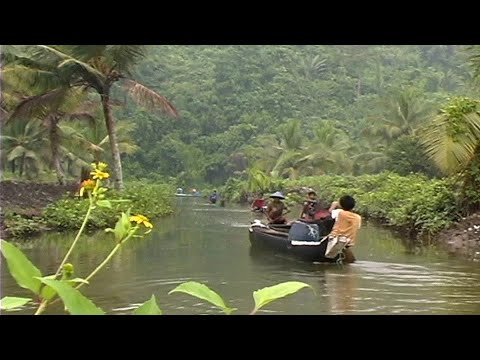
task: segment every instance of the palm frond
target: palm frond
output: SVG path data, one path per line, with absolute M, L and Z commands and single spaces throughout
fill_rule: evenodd
M 115 68 L 119 70 L 128 72 L 129 68 L 140 60 L 145 54 L 145 45 L 108 45 L 105 50 L 106 57 L 110 59 L 114 65 Z
M 467 49 L 471 54 L 469 58 L 470 63 L 474 71 L 474 76 L 479 78 L 480 74 L 480 45 L 472 45 L 467 48 Z
M 68 114 L 68 116 L 64 119 L 71 121 L 79 120 L 82 121 L 86 121 L 89 125 L 90 126 L 96 126 L 97 122 L 96 118 L 91 114 L 87 112 L 74 112 L 76 113 Z
M 34 45 L 34 49 L 32 57 L 40 62 L 45 62 L 56 65 L 58 69 L 68 73 L 70 78 L 76 73 L 90 84 L 100 90 L 102 85 L 106 79 L 105 73 L 104 74 L 87 63 L 79 60 L 75 58 L 67 52 L 62 51 L 61 47 L 55 48 L 51 46 L 41 45 Z M 68 50 L 67 46 L 64 50 Z
M 132 98 L 136 101 L 141 105 L 149 109 L 154 109 L 159 108 L 169 115 L 173 117 L 178 117 L 179 115 L 178 111 L 165 97 L 133 80 L 126 80 L 125 83 L 128 91 Z
M 9 152 L 7 157 L 7 161 L 12 161 L 16 159 L 24 156 L 27 151 L 28 150 L 24 147 L 20 145 L 18 145 Z
M 454 173 L 460 170 L 469 163 L 474 155 L 476 147 L 480 140 L 480 116 L 475 113 L 467 114 L 462 117 L 464 121 L 461 126 L 461 130 L 452 134 L 450 119 L 446 114 L 440 114 L 433 120 L 431 125 L 425 133 L 421 143 L 425 148 L 427 156 L 432 159 L 439 168 L 444 172 L 448 174 Z
M 103 84 L 106 80 L 105 74 L 86 63 L 85 63 L 73 58 L 68 58 L 59 63 L 58 68 L 66 71 L 72 74 L 76 72 L 86 81 L 94 87 L 100 92 L 104 89 L 102 89 Z
M 61 49 L 65 49 L 68 54 L 77 59 L 81 61 L 86 62 L 93 58 L 104 56 L 106 48 L 109 46 L 105 45 L 63 45 Z
M 63 88 L 59 88 L 61 89 L 56 89 L 41 95 L 29 97 L 21 101 L 19 105 L 15 109 L 7 120 L 7 122 L 13 119 L 17 118 L 21 118 L 44 117 L 50 113 L 57 110 L 61 106 L 67 92 L 67 89 Z
M 14 65 L 6 66 L 2 73 L 5 79 L 5 83 L 4 88 L 13 88 L 24 93 L 31 94 L 36 94 L 48 91 L 59 87 L 66 84 L 53 71 L 41 69 L 35 67 L 16 64 L 12 64 Z

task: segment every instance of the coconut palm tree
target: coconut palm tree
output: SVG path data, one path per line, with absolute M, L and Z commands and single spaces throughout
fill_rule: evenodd
M 424 136 L 421 143 L 425 146 L 427 156 L 431 158 L 443 173 L 448 175 L 461 174 L 463 178 L 462 197 L 464 204 L 469 210 L 474 211 L 480 207 L 480 198 L 476 194 L 480 186 L 480 176 L 476 175 L 480 172 L 480 120 L 479 101 L 463 97 L 458 97 L 452 99 L 446 106 L 442 108 L 429 125 L 423 132 Z
M 51 166 L 55 171 L 60 184 L 65 184 L 65 175 L 61 165 L 61 136 L 59 126 L 60 120 L 73 115 L 76 110 L 87 101 L 86 87 L 72 87 L 68 76 L 60 71 L 52 64 L 35 61 L 26 47 L 6 46 L 5 53 L 9 56 L 6 66 L 2 68 L 3 85 L 10 109 L 8 113 L 7 122 L 17 121 L 19 119 L 37 119 L 47 128 L 51 154 Z M 91 103 L 87 103 L 88 108 L 91 108 Z
M 426 147 L 426 153 L 445 174 L 450 175 L 457 173 L 465 168 L 472 160 L 475 156 L 477 149 L 480 144 L 480 113 L 478 109 L 479 101 L 474 100 L 467 98 L 458 97 L 451 100 L 447 106 L 443 107 L 433 119 L 431 123 L 425 128 L 424 135 L 422 142 Z
M 13 173 L 18 170 L 20 178 L 25 175 L 29 179 L 38 174 L 48 161 L 47 146 L 46 134 L 47 130 L 40 122 L 33 120 L 19 119 L 18 121 L 12 122 L 4 126 L 1 137 L 1 150 L 4 158 L 1 165 L 9 164 Z
M 380 104 L 383 109 L 383 114 L 374 120 L 364 131 L 365 134 L 381 136 L 387 141 L 391 141 L 399 138 L 405 135 L 413 135 L 416 129 L 427 121 L 430 113 L 430 110 L 421 99 L 420 94 L 414 89 L 405 88 L 397 91 L 388 97 L 383 99 Z
M 121 159 L 118 143 L 116 122 L 111 107 L 111 93 L 116 83 L 121 81 L 124 89 L 141 105 L 151 108 L 159 108 L 169 115 L 178 118 L 178 113 L 174 106 L 163 96 L 152 89 L 140 84 L 131 78 L 132 67 L 146 54 L 146 47 L 141 45 L 69 45 L 55 46 L 33 45 L 26 48 L 29 52 L 27 58 L 48 67 L 54 66 L 62 79 L 68 79 L 69 88 L 82 88 L 91 89 L 99 95 L 109 139 L 113 162 L 113 168 L 115 180 L 115 187 L 120 190 L 124 188 Z M 56 97 L 54 92 L 49 94 L 52 98 Z

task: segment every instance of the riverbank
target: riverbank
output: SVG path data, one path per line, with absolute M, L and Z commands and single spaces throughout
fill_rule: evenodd
M 452 254 L 458 254 L 464 257 L 478 261 L 480 261 L 480 213 L 477 213 L 460 220 L 461 221 L 455 223 L 450 227 L 442 231 L 438 235 L 437 242 L 447 251 Z
M 4 239 L 15 239 L 34 235 L 44 231 L 53 230 L 75 230 L 79 228 L 88 206 L 88 199 L 79 199 L 74 196 L 77 189 L 75 183 L 60 185 L 52 183 L 40 183 L 13 181 L 1 181 L 0 186 L 0 200 L 1 204 L 0 219 L 0 237 Z M 95 209 L 88 224 L 89 229 L 100 229 L 114 225 L 120 213 L 131 208 L 132 213 L 142 214 L 152 219 L 171 214 L 173 210 L 172 197 L 173 190 L 170 185 L 160 184 L 149 184 L 133 182 L 126 184 L 126 191 L 119 193 L 110 188 L 106 195 L 108 199 L 125 199 L 129 202 L 118 203 L 111 209 L 103 208 Z

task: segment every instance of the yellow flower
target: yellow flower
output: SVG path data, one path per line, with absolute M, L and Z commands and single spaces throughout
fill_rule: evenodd
M 149 228 L 153 228 L 153 226 L 151 222 L 150 222 L 148 218 L 142 215 L 138 214 L 139 215 L 130 216 L 130 221 L 135 222 L 138 224 L 142 224 L 146 227 Z
M 100 180 L 109 178 L 110 175 L 106 172 L 104 172 L 100 170 L 96 169 L 96 170 L 91 172 L 90 174 L 92 175 L 93 179 L 100 179 Z
M 97 165 L 97 168 L 101 171 L 105 170 L 106 169 L 108 165 L 107 164 L 103 162 L 99 162 Z

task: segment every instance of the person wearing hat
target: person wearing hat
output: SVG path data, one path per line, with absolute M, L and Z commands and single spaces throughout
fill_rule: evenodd
M 286 199 L 281 192 L 276 191 L 274 194 L 270 195 L 271 200 L 267 206 L 266 215 L 270 224 L 286 224 L 287 222 L 286 218 L 283 216 L 290 211 L 287 207 L 282 200 Z

